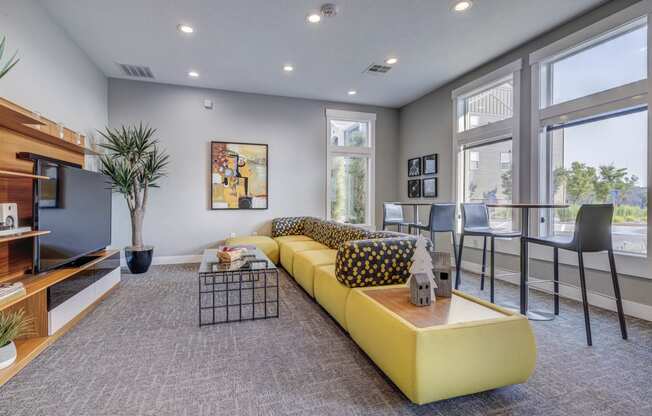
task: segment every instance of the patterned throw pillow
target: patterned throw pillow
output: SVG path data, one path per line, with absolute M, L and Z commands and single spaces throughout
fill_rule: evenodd
M 336 278 L 343 284 L 349 287 L 364 287 L 405 283 L 409 277 L 409 268 L 411 264 L 411 259 L 415 249 L 416 237 L 404 237 L 402 238 L 392 238 L 351 241 L 341 244 L 338 250 L 336 260 Z

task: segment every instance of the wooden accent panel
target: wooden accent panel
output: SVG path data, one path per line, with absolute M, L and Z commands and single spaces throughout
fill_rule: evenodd
M 42 291 L 35 295 L 25 298 L 17 303 L 13 304 L 11 307 L 3 309 L 3 313 L 24 310 L 27 316 L 35 318 L 34 329 L 35 333 L 24 338 L 41 337 L 48 336 L 47 295 L 47 291 Z
M 22 240 L 16 240 L 11 242 L 0 244 L 0 282 L 10 281 L 22 276 L 27 272 L 32 269 L 33 243 L 33 239 L 24 239 Z
M 405 287 L 395 288 L 364 290 L 365 294 L 389 310 L 395 313 L 416 327 L 423 328 L 493 319 L 506 317 L 506 315 L 454 293 L 451 298 L 437 298 L 436 302 L 428 306 L 419 307 L 414 305 L 410 302 L 409 289 Z

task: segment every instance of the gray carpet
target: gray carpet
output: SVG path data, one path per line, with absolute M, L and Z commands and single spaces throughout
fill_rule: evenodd
M 581 307 L 576 302 L 562 301 L 562 317 L 554 321 L 533 323 L 538 343 L 538 360 L 535 374 L 527 383 L 424 406 L 414 406 L 388 381 L 326 313 L 283 274 L 281 280 L 281 318 L 197 328 L 197 283 L 194 265 L 155 266 L 144 276 L 123 275 L 123 284 L 76 327 L 54 344 L 0 390 L 0 415 L 22 416 L 59 415 L 336 415 L 652 415 L 652 323 L 629 318 L 630 341 L 620 340 L 617 318 L 614 313 L 593 308 L 594 348 L 586 347 Z M 498 283 L 498 302 L 518 299 L 518 289 L 511 285 Z M 463 289 L 477 295 L 478 280 L 467 276 Z M 549 306 L 549 297 L 533 296 L 534 306 Z

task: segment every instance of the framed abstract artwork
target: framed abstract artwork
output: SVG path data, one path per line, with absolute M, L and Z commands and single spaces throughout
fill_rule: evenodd
M 421 197 L 421 180 L 419 179 L 415 179 L 413 180 L 408 180 L 408 198 L 417 198 Z
M 431 154 L 429 155 L 423 156 L 422 165 L 423 175 L 434 175 L 438 173 L 438 154 Z
M 438 193 L 438 191 L 437 187 L 438 183 L 437 178 L 433 177 L 434 178 L 427 178 L 423 179 L 423 191 L 422 193 L 423 197 L 430 198 L 436 198 Z
M 211 209 L 215 210 L 232 209 L 268 209 L 268 146 L 264 144 L 211 141 Z
M 408 160 L 408 177 L 413 177 L 422 175 L 421 174 L 421 158 L 413 158 Z

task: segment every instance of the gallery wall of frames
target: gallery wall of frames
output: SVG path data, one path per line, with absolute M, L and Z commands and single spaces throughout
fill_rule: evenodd
M 438 195 L 438 179 L 436 176 L 438 173 L 438 154 L 430 154 L 425 156 L 408 159 L 408 177 L 413 179 L 408 179 L 408 198 L 436 198 Z

